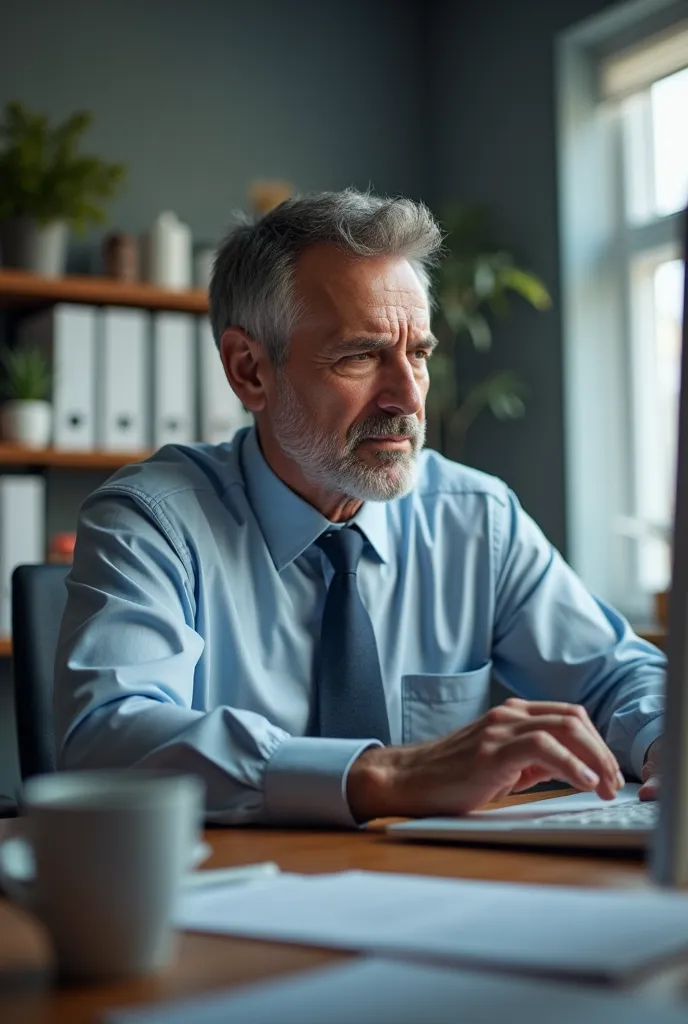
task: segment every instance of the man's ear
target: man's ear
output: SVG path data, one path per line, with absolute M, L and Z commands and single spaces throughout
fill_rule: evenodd
M 267 357 L 264 347 L 239 328 L 232 327 L 225 330 L 221 336 L 219 350 L 226 377 L 230 385 L 244 406 L 253 413 L 261 412 L 267 403 L 264 385 L 264 376 Z

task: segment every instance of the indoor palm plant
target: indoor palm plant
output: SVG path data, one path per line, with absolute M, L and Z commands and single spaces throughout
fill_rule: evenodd
M 125 175 L 125 166 L 120 163 L 110 163 L 79 151 L 82 136 L 92 122 L 92 114 L 80 110 L 56 125 L 51 125 L 46 115 L 32 112 L 15 100 L 6 104 L 0 126 L 0 254 L 5 265 L 21 267 L 50 275 L 63 273 L 68 228 L 80 232 L 90 223 L 104 221 L 104 202 L 117 194 Z
M 14 349 L 6 348 L 0 350 L 0 424 L 3 439 L 30 447 L 42 448 L 48 445 L 51 439 L 52 427 L 52 408 L 49 399 L 51 388 L 51 375 L 47 359 L 40 350 L 27 346 Z
M 519 295 L 538 310 L 546 310 L 551 304 L 549 293 L 539 277 L 518 267 L 511 254 L 493 244 L 489 215 L 483 207 L 455 205 L 447 210 L 441 220 L 446 234 L 442 259 L 434 275 L 433 290 L 436 300 L 433 329 L 441 344 L 430 362 L 431 387 L 428 396 L 428 415 L 438 448 L 460 458 L 467 431 L 480 413 L 486 408 L 499 418 L 506 419 L 520 417 L 525 409 L 526 386 L 512 371 L 504 370 L 491 374 L 480 380 L 462 388 L 458 379 L 457 363 L 458 349 L 463 338 L 469 340 L 477 351 L 488 351 L 492 342 L 491 317 L 505 315 L 509 309 L 509 293 Z

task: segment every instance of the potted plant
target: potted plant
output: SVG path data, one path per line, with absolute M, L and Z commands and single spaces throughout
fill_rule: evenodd
M 4 440 L 34 448 L 44 448 L 51 442 L 52 426 L 52 407 L 48 399 L 51 387 L 51 375 L 46 357 L 37 349 L 27 346 L 14 349 L 6 348 L 0 352 L 0 430 Z
M 538 310 L 546 310 L 552 305 L 547 289 L 539 277 L 518 267 L 513 256 L 495 245 L 491 236 L 490 219 L 485 207 L 455 205 L 447 210 L 441 220 L 446 232 L 443 257 L 435 273 L 433 288 L 437 303 L 433 323 L 434 332 L 442 343 L 429 364 L 431 386 L 428 396 L 428 417 L 437 447 L 455 457 L 461 457 L 467 431 L 483 410 L 488 409 L 500 419 L 518 418 L 525 412 L 526 385 L 510 370 L 498 371 L 462 389 L 458 382 L 457 361 L 461 339 L 468 338 L 478 352 L 488 351 L 492 341 L 492 329 L 488 314 L 503 316 L 509 311 L 508 293 L 518 294 Z
M 51 126 L 46 115 L 31 112 L 16 100 L 6 104 L 0 127 L 0 255 L 5 265 L 24 268 L 49 276 L 59 276 L 64 269 L 68 228 L 81 233 L 88 223 L 104 221 L 103 202 L 117 194 L 125 175 L 125 166 L 120 163 L 110 163 L 78 151 L 81 137 L 92 122 L 92 115 L 86 111 L 78 111 L 56 126 Z

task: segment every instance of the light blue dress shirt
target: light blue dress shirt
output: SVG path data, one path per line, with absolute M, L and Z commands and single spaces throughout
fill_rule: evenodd
M 188 769 L 205 779 L 209 821 L 247 823 L 354 825 L 346 799 L 346 777 L 353 760 L 374 740 L 321 738 L 307 735 L 324 601 L 333 570 L 314 540 L 332 524 L 280 481 L 264 460 L 254 429 L 246 429 L 225 445 L 166 446 L 145 462 L 125 468 L 87 499 L 82 507 L 56 664 L 55 717 L 59 764 L 66 768 L 142 765 Z M 492 674 L 520 697 L 583 703 L 626 773 L 639 775 L 647 746 L 660 734 L 665 661 L 660 651 L 637 637 L 620 615 L 592 597 L 502 482 L 425 450 L 420 456 L 417 483 L 411 495 L 388 503 L 364 503 L 354 519 L 367 540 L 358 571 L 359 589 L 376 634 L 393 744 L 429 740 L 466 725 L 488 708 Z

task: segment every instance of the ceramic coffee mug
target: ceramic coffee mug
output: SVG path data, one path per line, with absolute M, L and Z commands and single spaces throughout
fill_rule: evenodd
M 84 978 L 108 978 L 146 973 L 164 966 L 172 956 L 172 911 L 182 878 L 195 858 L 203 809 L 203 784 L 195 776 L 143 770 L 61 772 L 29 779 L 24 787 L 24 804 L 27 817 L 27 839 L 10 839 L 0 846 L 0 881 L 10 896 L 38 915 L 50 933 L 60 974 Z

